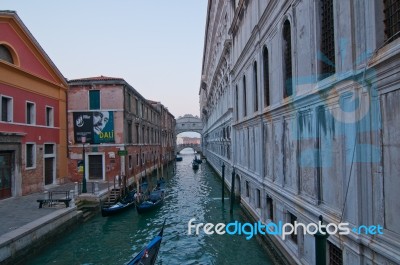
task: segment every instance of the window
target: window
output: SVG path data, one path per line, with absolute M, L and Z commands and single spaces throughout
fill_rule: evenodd
M 44 147 L 45 151 L 45 154 L 54 154 L 54 145 L 52 144 L 45 144 L 45 149 Z
M 288 211 L 289 217 L 289 221 L 291 225 L 292 223 L 292 226 L 295 226 L 295 221 L 297 221 L 297 217 L 293 214 L 289 212 Z M 290 236 L 291 240 L 295 243 L 297 244 L 297 234 L 293 233 Z M 299 230 L 298 233 L 300 233 Z
M 14 64 L 13 58 L 11 53 L 9 49 L 4 45 L 0 44 L 0 60 L 3 60 L 12 64 Z
M 321 69 L 320 80 L 335 73 L 335 50 L 334 27 L 334 19 L 333 4 L 333 0 L 322 0 L 321 3 L 321 50 L 322 54 L 321 63 Z
M 293 91 L 292 76 L 292 59 L 291 30 L 291 26 L 289 20 L 284 21 L 283 30 L 283 42 L 284 64 L 284 94 L 283 92 L 284 98 L 291 96 L 292 96 Z
M 90 110 L 93 110 L 100 109 L 100 91 L 98 90 L 90 90 L 89 93 L 89 106 Z
M 264 46 L 263 53 L 263 70 L 264 88 L 264 107 L 266 107 L 270 105 L 270 94 L 269 87 L 270 89 L 269 67 L 269 60 L 268 49 L 265 47 Z
M 131 112 L 131 96 L 128 92 L 127 97 L 127 106 L 128 104 L 127 108 L 128 106 L 128 111 Z
M 385 17 L 384 21 L 385 27 L 385 33 L 386 37 L 389 41 L 389 42 L 400 37 L 400 0 L 384 0 L 384 13 Z
M 129 164 L 129 169 L 132 169 L 133 163 L 132 155 L 130 155 L 128 156 Z
M 256 206 L 257 208 L 261 208 L 261 192 L 258 188 L 257 191 Z
M 46 126 L 52 127 L 53 125 L 54 127 L 54 109 L 51 107 L 46 107 Z
M 343 259 L 342 250 L 329 241 L 328 240 L 329 256 L 329 264 L 332 265 L 342 265 L 343 263 Z
M 257 78 L 258 80 L 257 71 L 257 62 L 254 62 L 253 67 L 254 86 L 254 110 L 255 112 L 258 111 L 258 89 Z
M 244 113 L 244 117 L 248 116 L 247 115 L 247 98 L 246 83 L 246 76 L 244 76 L 243 79 L 243 103 Z
M 246 197 L 250 197 L 250 192 L 249 183 L 247 180 L 245 183 L 246 193 Z
M 128 122 L 128 143 L 132 143 L 132 136 L 133 132 L 132 129 L 132 123 L 130 122 Z
M 26 146 L 26 168 L 34 168 L 36 164 L 36 151 L 35 144 L 27 143 Z
M 267 210 L 268 216 L 266 217 L 272 221 L 274 220 L 273 201 L 272 198 L 269 196 L 267 196 L 267 201 L 266 199 L 267 205 Z
M 139 164 L 139 154 L 136 155 L 137 163 L 137 167 Z
M 239 90 L 238 92 L 238 87 L 236 84 L 235 94 L 236 110 L 236 119 L 238 122 L 239 118 L 239 105 L 238 101 L 239 99 L 238 94 Z
M 135 134 L 136 138 L 136 142 L 138 145 L 140 141 L 139 138 L 139 126 L 138 125 L 134 126 L 136 127 L 136 133 Z
M 36 121 L 35 120 L 36 115 L 35 114 L 35 104 L 31 102 L 27 102 L 26 105 L 26 123 L 29 124 L 35 124 Z
M 1 98 L 1 121 L 8 122 L 12 122 L 13 118 L 13 115 L 12 98 L 11 98 L 3 96 Z

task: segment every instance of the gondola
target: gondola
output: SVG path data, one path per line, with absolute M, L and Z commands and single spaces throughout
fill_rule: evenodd
M 131 260 L 126 264 L 129 265 L 134 265 L 138 264 L 149 265 L 154 265 L 156 261 L 159 251 L 160 248 L 163 235 L 163 232 L 165 224 L 165 219 L 162 227 L 158 235 L 150 241 L 150 243 L 145 247 Z
M 128 193 L 128 195 L 123 198 L 115 204 L 110 206 L 111 207 L 102 207 L 101 210 L 102 216 L 104 217 L 112 215 L 117 214 L 126 210 L 135 205 L 135 191 L 132 191 Z
M 197 162 L 193 161 L 192 164 L 192 169 L 194 170 L 198 170 L 199 168 L 199 164 Z
M 197 164 L 201 164 L 202 163 L 202 159 L 201 158 L 197 158 L 197 157 L 196 155 L 193 161 L 197 163 Z
M 182 161 L 184 159 L 180 156 L 176 156 L 176 161 Z
M 165 190 L 163 189 L 157 189 L 153 191 L 152 191 L 147 198 L 136 205 L 137 212 L 140 214 L 146 213 L 158 208 L 162 205 L 164 198 L 165 194 Z

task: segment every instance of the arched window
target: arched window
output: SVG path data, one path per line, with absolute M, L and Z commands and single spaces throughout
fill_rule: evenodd
M 292 96 L 293 92 L 292 75 L 292 54 L 291 33 L 291 26 L 289 20 L 286 19 L 283 26 L 283 41 L 284 63 L 284 69 L 283 67 L 284 73 L 284 98 L 291 96 Z
M 0 45 L 0 60 L 3 60 L 12 64 L 14 64 L 14 61 L 12 55 L 10 51 L 5 45 L 1 44 Z
M 247 97 L 246 80 L 246 76 L 244 76 L 243 79 L 243 99 L 244 117 L 248 116 L 247 115 Z
M 263 70 L 264 88 L 264 107 L 266 107 L 270 105 L 270 91 L 269 64 L 269 58 L 268 51 L 267 47 L 264 47 L 263 50 Z
M 258 111 L 258 93 L 257 72 L 257 62 L 255 61 L 253 65 L 253 69 L 254 87 L 254 110 L 255 112 Z

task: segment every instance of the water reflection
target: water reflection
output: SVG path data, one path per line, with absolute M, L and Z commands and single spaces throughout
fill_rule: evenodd
M 130 210 L 117 216 L 101 217 L 100 213 L 96 217 L 67 233 L 64 237 L 59 239 L 28 263 L 33 265 L 60 264 L 97 264 L 124 264 L 155 236 L 159 231 L 165 217 L 166 221 L 163 240 L 156 264 L 272 264 L 264 250 L 255 239 L 247 241 L 244 236 L 214 235 L 188 235 L 188 221 L 192 218 L 196 218 L 196 223 L 204 222 L 217 223 L 222 222 L 227 223 L 232 218 L 245 223 L 236 204 L 233 217 L 229 213 L 229 200 L 225 201 L 224 207 L 221 202 L 221 181 L 206 163 L 202 163 L 197 171 L 192 171 L 191 162 L 194 157 L 194 153 L 181 152 L 184 161 L 176 162 L 176 168 L 170 167 L 168 173 L 164 171 L 166 182 L 167 194 L 163 206 L 154 212 L 142 215 L 138 215 L 135 209 Z M 225 198 L 229 197 L 226 192 Z

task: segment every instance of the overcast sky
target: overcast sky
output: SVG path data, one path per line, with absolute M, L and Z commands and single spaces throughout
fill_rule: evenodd
M 64 76 L 68 79 L 73 79 L 103 75 L 123 78 L 147 99 L 159 101 L 177 118 L 186 114 L 199 115 L 199 98 L 198 94 L 200 83 L 206 14 L 207 0 L 62 0 L 1 0 L 0 9 L 16 11 L 19 16 L 29 30 Z

